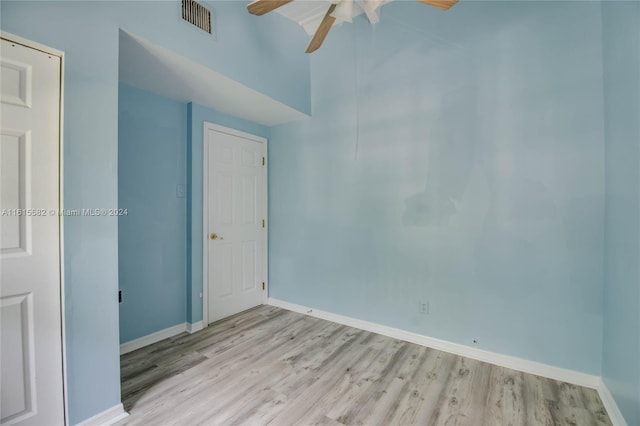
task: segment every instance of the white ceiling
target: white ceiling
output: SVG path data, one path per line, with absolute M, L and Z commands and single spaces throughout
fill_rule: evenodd
M 313 35 L 318 27 L 321 21 L 331 4 L 331 2 L 327 0 L 315 1 L 303 1 L 297 0 L 289 3 L 276 9 L 277 13 L 287 18 L 292 20 L 302 26 L 309 35 Z
M 257 123 L 270 126 L 293 121 L 308 117 L 307 115 L 235 81 L 209 68 L 197 63 L 130 33 L 120 30 L 119 77 L 121 82 L 185 103 L 192 102 Z
M 331 4 L 336 3 L 336 0 L 296 0 L 277 8 L 276 12 L 283 16 L 296 22 L 304 28 L 308 35 L 313 35 L 316 31 Z M 337 19 L 334 25 L 350 20 L 354 17 L 364 13 L 365 4 L 367 4 L 370 12 L 373 16 L 369 16 L 370 21 L 375 21 L 376 19 L 373 15 L 376 15 L 378 8 L 392 0 L 350 0 L 351 6 L 352 7 L 349 19 Z

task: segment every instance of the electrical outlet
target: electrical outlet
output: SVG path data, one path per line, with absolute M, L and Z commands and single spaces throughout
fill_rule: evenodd
M 423 314 L 429 314 L 429 303 L 428 301 L 426 302 L 420 302 L 419 309 L 420 313 Z

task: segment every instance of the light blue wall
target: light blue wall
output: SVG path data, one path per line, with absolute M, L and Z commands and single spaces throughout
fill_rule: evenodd
M 69 209 L 117 207 L 117 155 L 118 37 L 117 26 L 105 14 L 106 4 L 90 7 L 87 3 L 21 2 L 17 3 L 1 1 L 0 5 L 1 25 L 3 30 L 37 41 L 66 52 L 64 76 L 64 208 Z M 69 405 L 68 421 L 73 424 L 120 403 L 118 316 L 117 296 L 118 268 L 117 217 L 66 217 L 64 221 L 64 277 L 66 336 L 67 394 Z
M 194 323 L 202 320 L 202 301 L 201 297 L 203 281 L 203 258 L 203 196 L 203 131 L 205 122 L 216 124 L 249 133 L 258 136 L 268 138 L 269 131 L 267 127 L 234 117 L 194 103 L 188 103 L 187 118 L 189 125 L 188 133 L 187 166 L 187 173 L 189 181 L 187 199 L 188 210 L 187 229 L 187 322 Z
M 184 322 L 186 318 L 186 186 L 187 105 L 121 83 L 119 87 L 118 112 L 118 204 L 120 209 L 127 209 L 128 214 L 118 219 L 119 288 L 123 291 L 123 302 L 120 306 L 120 343 L 126 342 Z M 185 188 L 182 198 L 177 197 L 177 184 Z
M 332 30 L 322 48 L 311 56 L 312 119 L 272 128 L 269 148 L 270 296 L 467 345 L 477 339 L 480 348 L 598 375 L 601 367 L 602 318 L 604 171 L 601 9 L 597 2 L 462 2 L 445 14 L 416 2 L 393 2 L 383 7 L 381 21 L 374 29 L 362 19 Z M 419 302 L 429 302 L 429 315 L 419 313 Z
M 152 42 L 214 69 L 303 112 L 309 111 L 309 59 L 303 52 L 308 37 L 295 24 L 275 14 L 257 18 L 247 14 L 244 2 L 211 2 L 217 26 L 216 36 L 212 38 L 178 18 L 178 2 L 166 1 L 98 2 L 0 1 L 0 26 L 3 30 L 65 51 L 64 158 L 64 201 L 66 209 L 117 207 L 118 81 L 118 49 L 119 29 L 123 28 Z M 64 226 L 67 380 L 70 423 L 75 424 L 120 403 L 118 313 L 118 225 L 117 218 L 66 218 Z
M 606 171 L 605 260 L 603 377 L 606 384 L 615 398 L 629 425 L 640 425 L 640 2 L 607 2 L 602 5 L 603 23 Z
M 308 39 L 294 24 L 272 14 L 258 18 L 247 15 L 242 2 L 212 2 L 218 29 L 213 39 L 178 20 L 175 2 L 0 2 L 0 26 L 7 31 L 65 51 L 64 202 L 68 209 L 114 207 L 118 202 L 118 30 L 122 28 L 216 70 L 306 113 L 313 90 L 313 119 L 272 129 L 270 137 L 270 296 L 468 344 L 476 337 L 483 348 L 595 374 L 602 372 L 627 417 L 636 418 L 638 379 L 624 371 L 634 370 L 633 322 L 640 303 L 633 267 L 633 229 L 637 230 L 638 168 L 629 163 L 639 147 L 623 144 L 638 134 L 624 114 L 633 114 L 631 86 L 616 83 L 615 75 L 634 81 L 626 62 L 637 65 L 636 23 L 637 5 L 604 7 L 604 35 L 599 4 L 588 2 L 463 2 L 445 14 L 414 2 L 396 2 L 384 7 L 382 21 L 374 30 L 362 20 L 332 30 L 324 46 L 312 57 L 313 82 L 309 86 L 309 57 L 302 54 Z M 88 217 L 65 220 L 65 303 L 69 421 L 74 424 L 119 403 L 118 268 L 118 219 Z M 187 123 L 187 208 L 186 315 L 189 322 L 201 320 L 202 122 L 207 120 L 267 137 L 268 129 L 219 114 L 198 105 L 189 105 Z M 607 257 L 604 253 L 604 134 L 607 140 Z M 601 364 L 603 258 L 606 266 L 604 352 Z M 418 302 L 429 301 L 430 314 L 418 314 Z M 606 54 L 604 88 L 601 75 L 603 40 Z M 626 40 L 618 49 L 617 36 Z
M 276 14 L 270 14 L 259 17 L 248 14 L 245 1 L 207 1 L 213 11 L 215 33 L 213 37 L 178 18 L 179 2 L 169 1 L 155 1 L 150 6 L 148 1 L 117 2 L 122 4 L 121 9 L 136 18 L 128 19 L 120 15 L 121 28 L 134 33 L 153 43 L 178 53 L 192 60 L 215 70 L 247 86 L 273 98 L 302 112 L 308 113 L 310 108 L 309 61 L 304 52 L 308 39 L 303 30 L 295 23 Z

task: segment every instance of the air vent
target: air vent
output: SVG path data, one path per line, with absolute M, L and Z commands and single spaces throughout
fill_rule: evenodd
M 211 18 L 211 11 L 198 2 L 191 0 L 182 0 L 182 18 L 186 21 L 194 25 L 210 34 L 212 33 Z

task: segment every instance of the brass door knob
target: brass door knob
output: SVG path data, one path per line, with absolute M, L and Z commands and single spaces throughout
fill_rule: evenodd
M 215 239 L 223 240 L 223 237 L 219 236 L 215 233 L 211 233 L 210 236 L 210 240 L 217 240 Z

